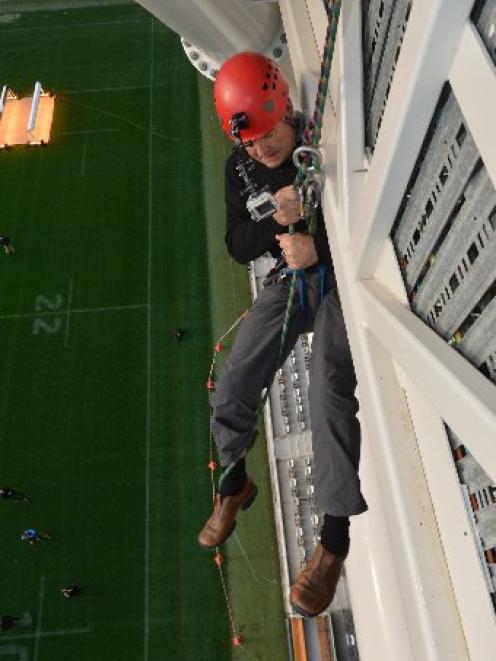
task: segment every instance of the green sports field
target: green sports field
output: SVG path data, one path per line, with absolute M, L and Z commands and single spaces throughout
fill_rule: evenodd
M 248 304 L 247 274 L 228 259 L 223 245 L 222 168 L 227 149 L 212 113 L 209 82 L 198 77 L 181 50 L 178 38 L 138 6 L 115 7 L 0 15 L 0 79 L 21 95 L 29 95 L 37 79 L 56 94 L 52 138 L 48 146 L 0 150 L 1 234 L 10 236 L 17 252 L 0 256 L 0 482 L 30 493 L 33 504 L 0 502 L 0 612 L 23 616 L 22 625 L 0 634 L 0 658 L 10 661 L 221 661 L 232 658 L 277 661 L 288 658 L 263 443 L 259 443 L 250 465 L 262 493 L 227 545 L 225 566 L 235 621 L 245 638 L 245 647 L 233 651 L 224 595 L 212 555 L 197 547 L 196 535 L 210 509 L 208 462 L 208 406 L 205 388 L 213 342 Z M 28 526 L 50 531 L 54 538 L 32 547 L 19 539 Z M 70 582 L 84 586 L 83 596 L 65 601 L 58 590 Z M 183 342 L 174 342 L 171 331 L 178 326 L 187 330 Z

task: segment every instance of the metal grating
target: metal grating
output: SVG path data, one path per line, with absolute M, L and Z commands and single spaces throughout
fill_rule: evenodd
M 483 163 L 454 95 L 447 86 L 443 91 L 397 216 L 392 236 L 413 311 L 425 321 L 441 336 L 456 348 L 490 378 L 496 381 L 496 340 L 494 335 L 496 280 L 496 191 Z
M 496 610 L 496 486 L 471 454 L 468 449 L 460 440 L 453 431 L 447 428 L 448 437 L 450 442 L 457 471 L 464 495 L 467 509 L 469 514 L 480 555 L 481 563 L 495 610 Z
M 364 106 L 366 147 L 369 154 L 373 153 L 379 133 L 384 113 L 401 49 L 412 5 L 412 0 L 368 0 L 362 2 L 362 22 L 363 30 L 362 34 L 363 54 L 364 86 Z
M 479 0 L 476 4 L 472 13 L 472 19 L 494 63 L 496 63 L 496 0 Z

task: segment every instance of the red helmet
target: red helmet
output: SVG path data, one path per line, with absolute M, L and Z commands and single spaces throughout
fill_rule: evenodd
M 226 60 L 217 74 L 214 86 L 214 100 L 224 133 L 233 139 L 231 121 L 234 115 L 244 114 L 246 118 L 246 126 L 240 125 L 240 136 L 245 141 L 256 140 L 270 131 L 292 107 L 288 92 L 289 87 L 286 79 L 279 67 L 274 61 L 260 53 L 254 52 L 241 52 Z

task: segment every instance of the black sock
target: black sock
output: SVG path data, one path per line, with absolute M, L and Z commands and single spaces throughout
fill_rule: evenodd
M 240 492 L 244 487 L 247 480 L 247 476 L 245 462 L 245 456 L 236 462 L 234 466 L 222 481 L 220 487 L 220 496 L 231 496 Z M 228 467 L 222 467 L 223 473 Z
M 325 513 L 324 520 L 321 532 L 321 543 L 324 548 L 335 555 L 339 557 L 347 555 L 349 548 L 350 541 L 349 534 L 349 517 L 335 517 Z

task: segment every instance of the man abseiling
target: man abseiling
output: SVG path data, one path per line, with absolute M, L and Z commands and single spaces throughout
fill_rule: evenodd
M 334 274 L 330 250 L 322 213 L 318 210 L 316 232 L 309 235 L 306 220 L 301 219 L 298 192 L 292 187 L 297 171 L 292 159 L 293 150 L 301 143 L 305 119 L 293 110 L 286 79 L 276 63 L 262 54 L 247 52 L 230 57 L 219 70 L 214 87 L 215 103 L 223 131 L 237 144 L 225 168 L 226 242 L 229 253 L 238 262 L 245 264 L 269 252 L 277 261 L 240 328 L 215 390 L 211 395 L 213 432 L 222 468 L 230 467 L 216 497 L 212 514 L 199 534 L 199 543 L 208 549 L 220 546 L 232 533 L 240 510 L 246 510 L 256 498 L 257 487 L 246 472 L 246 455 L 253 443 L 262 391 L 271 384 L 276 371 L 289 354 L 301 333 L 314 331 L 309 378 L 309 399 L 315 474 L 315 496 L 317 505 L 325 514 L 319 545 L 291 588 L 290 599 L 294 611 L 311 618 L 326 609 L 332 600 L 344 561 L 349 551 L 349 517 L 364 512 L 367 506 L 361 492 L 358 471 L 360 452 L 360 427 L 357 419 L 356 380 Z M 280 361 L 280 346 L 290 284 L 289 270 L 297 270 L 301 295 L 295 298 Z M 249 209 L 263 191 L 272 193 L 276 203 L 270 215 L 251 213 Z M 294 225 L 295 234 L 288 233 L 289 225 Z M 260 205 L 267 204 L 262 195 Z

